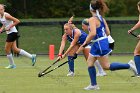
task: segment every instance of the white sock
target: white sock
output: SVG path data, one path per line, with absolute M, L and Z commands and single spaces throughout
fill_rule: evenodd
M 31 54 L 27 52 L 22 49 L 21 49 L 19 53 L 20 54 L 29 58 L 32 58 L 32 55 Z
M 98 69 L 99 73 L 101 73 L 105 72 L 100 64 L 98 60 L 96 60 L 95 64 L 94 62 L 95 65 Z
M 10 65 L 15 65 L 14 62 L 12 54 L 8 54 L 10 55 L 7 55 L 7 57 L 9 60 Z

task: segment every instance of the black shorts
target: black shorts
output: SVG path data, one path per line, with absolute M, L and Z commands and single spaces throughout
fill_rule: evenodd
M 109 48 L 113 50 L 114 50 L 114 43 L 109 43 Z
M 20 37 L 17 32 L 14 32 L 7 35 L 6 43 L 7 42 L 13 42 L 19 38 Z

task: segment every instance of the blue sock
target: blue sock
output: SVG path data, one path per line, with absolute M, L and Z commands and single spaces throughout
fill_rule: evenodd
M 135 57 L 134 55 L 134 59 L 137 70 L 137 71 L 140 76 L 140 55 L 136 55 Z
M 68 59 L 69 71 L 74 72 L 74 60 L 73 58 L 72 60 L 73 56 L 68 56 Z
M 129 64 L 125 64 L 116 62 L 112 63 L 110 65 L 110 70 L 113 70 L 111 71 L 116 70 L 125 69 L 129 69 L 130 67 L 130 65 Z
M 96 78 L 96 70 L 94 66 L 90 67 L 88 67 L 88 70 L 91 81 L 91 85 L 97 85 Z

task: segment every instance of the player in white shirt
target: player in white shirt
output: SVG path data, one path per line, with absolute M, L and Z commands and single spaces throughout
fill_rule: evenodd
M 8 13 L 5 12 L 5 8 L 3 7 L 6 5 L 0 4 L 0 23 L 2 23 L 2 27 L 0 29 L 0 33 L 4 30 L 6 30 L 7 37 L 5 47 L 5 51 L 10 64 L 6 67 L 4 68 L 13 69 L 11 68 L 16 68 L 16 65 L 15 65 L 11 51 L 12 49 L 14 53 L 16 53 L 26 56 L 31 59 L 32 59 L 32 64 L 34 67 L 34 65 L 36 61 L 36 56 L 35 54 L 31 54 L 27 52 L 22 49 L 17 48 L 16 41 L 17 40 L 19 36 L 18 37 L 18 32 L 15 26 L 19 23 L 21 22 L 16 18 L 12 16 Z

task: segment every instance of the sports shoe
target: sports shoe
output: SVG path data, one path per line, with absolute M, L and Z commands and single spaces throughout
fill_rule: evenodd
M 130 70 L 132 70 L 135 76 L 136 74 L 137 76 L 137 70 L 135 64 L 133 60 L 131 60 L 127 63 L 130 65 Z
M 83 89 L 88 90 L 99 90 L 100 89 L 98 85 L 91 85 L 91 84 Z
M 32 66 L 34 66 L 36 62 L 36 54 L 32 54 Z
M 16 67 L 16 65 L 9 65 L 6 67 L 4 68 L 11 69 L 15 69 Z
M 135 76 L 139 78 L 140 78 L 140 75 Z
M 70 72 L 66 75 L 69 76 L 74 76 L 74 72 Z
M 102 73 L 97 72 L 96 76 L 105 76 L 108 75 L 104 72 L 100 72 Z
M 139 74 L 131 76 L 132 77 L 136 77 L 140 78 L 140 75 Z

